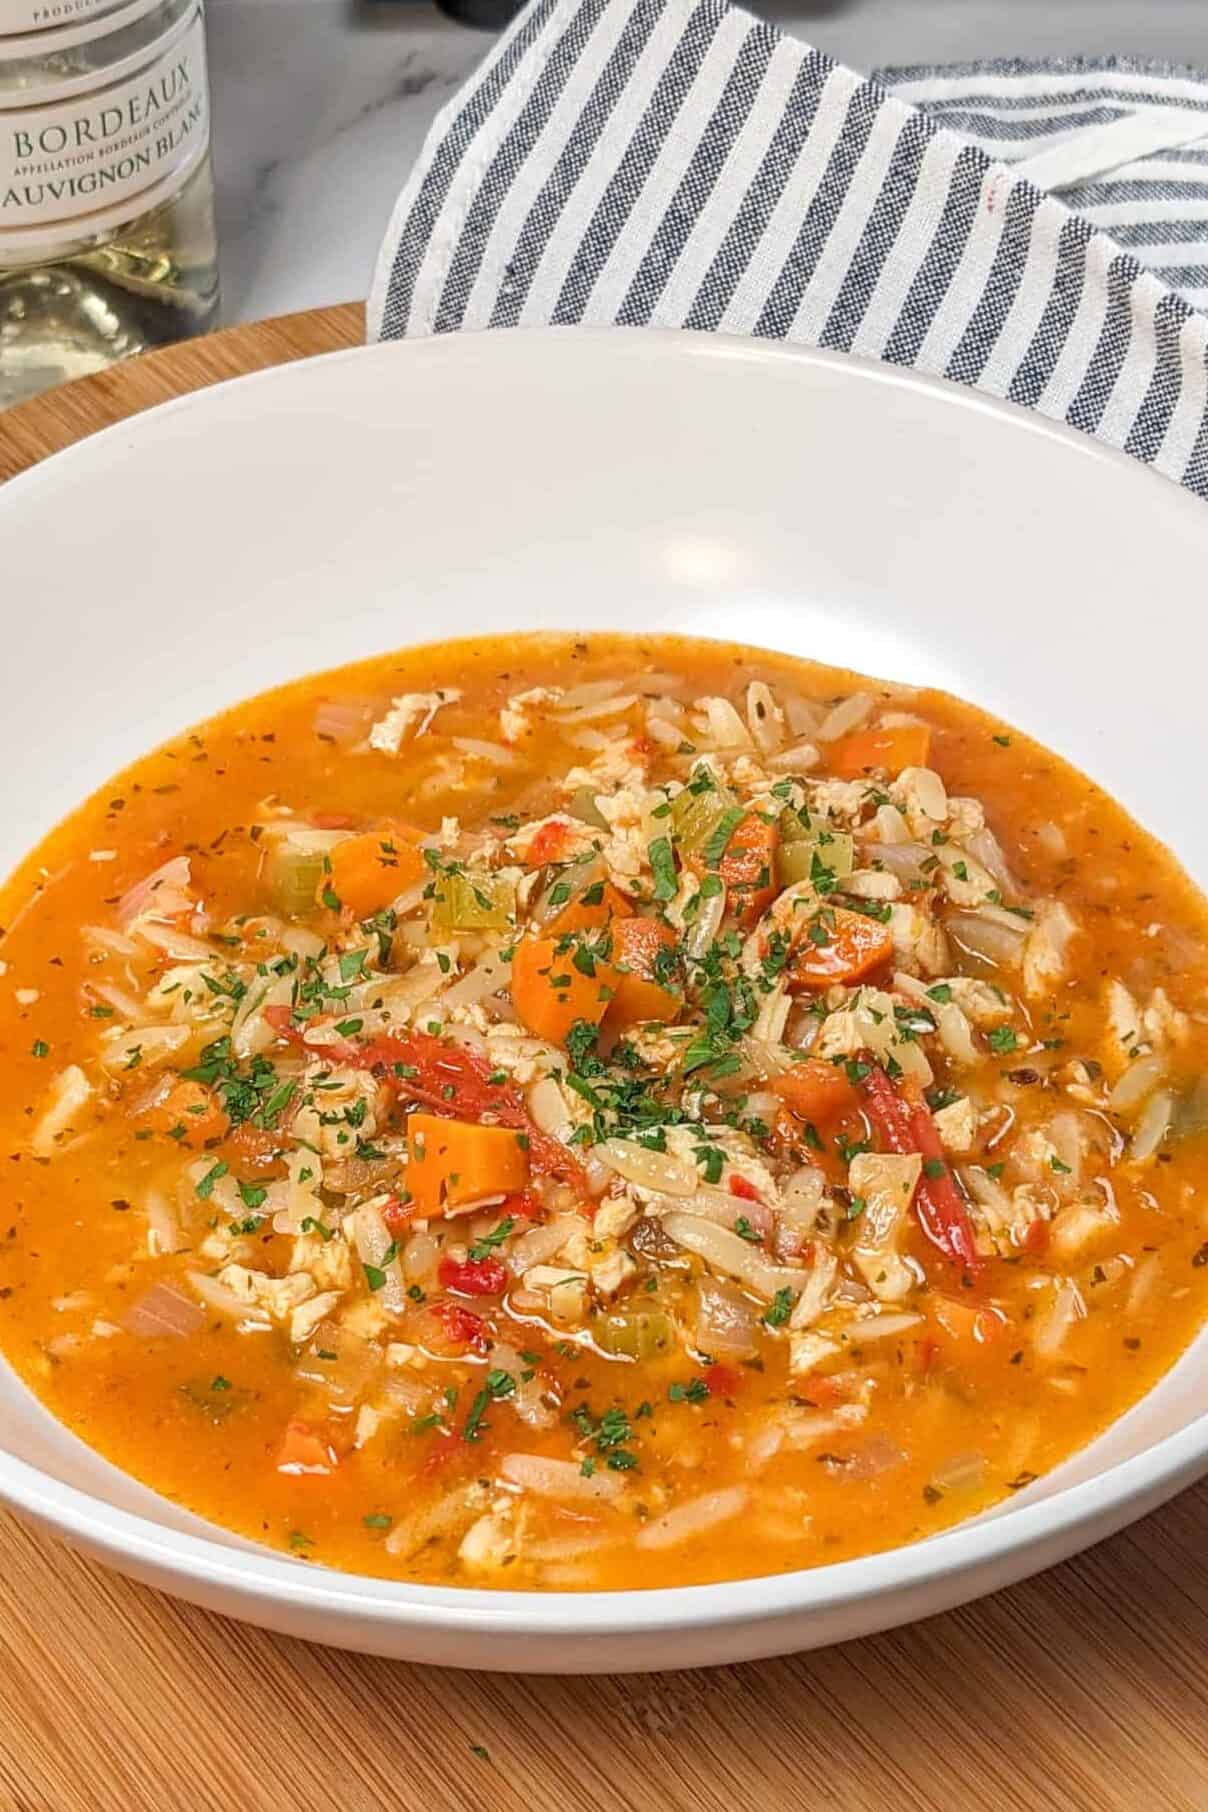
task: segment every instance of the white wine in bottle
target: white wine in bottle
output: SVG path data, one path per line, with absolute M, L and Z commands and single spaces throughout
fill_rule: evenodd
M 202 0 L 0 0 L 0 408 L 149 348 L 196 334 L 213 325 L 218 303 L 218 269 L 209 156 L 209 112 Z

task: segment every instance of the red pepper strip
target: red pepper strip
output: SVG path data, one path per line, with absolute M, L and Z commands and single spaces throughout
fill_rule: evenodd
M 435 1111 L 454 1118 L 479 1120 L 489 1113 L 496 1124 L 525 1132 L 530 1169 L 534 1174 L 555 1176 L 587 1199 L 586 1176 L 580 1163 L 558 1139 L 538 1128 L 525 1109 L 519 1090 L 513 1084 L 491 1082 L 492 1065 L 477 1053 L 424 1032 L 405 1034 L 384 1034 L 340 1055 L 340 1060 L 362 1068 L 386 1067 L 385 1081 Z M 397 1063 L 416 1073 L 401 1078 L 392 1072 Z
M 925 1166 L 914 1196 L 914 1207 L 923 1232 L 949 1260 L 976 1274 L 981 1263 L 967 1209 L 944 1158 L 942 1143 L 927 1106 L 908 1102 L 880 1067 L 872 1065 L 861 1086 L 868 1114 L 881 1140 L 890 1151 L 902 1155 L 921 1155 Z M 938 1163 L 944 1167 L 935 1175 L 929 1175 L 927 1167 Z

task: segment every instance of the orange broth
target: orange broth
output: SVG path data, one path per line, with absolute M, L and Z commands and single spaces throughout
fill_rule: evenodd
M 882 686 L 787 657 L 681 638 L 492 638 L 407 651 L 295 683 L 242 704 L 135 763 L 60 825 L 9 880 L 0 899 L 0 1056 L 5 1238 L 0 1242 L 0 1336 L 7 1359 L 56 1416 L 115 1463 L 202 1516 L 314 1563 L 438 1583 L 620 1588 L 723 1580 L 832 1562 L 924 1538 L 1021 1488 L 1090 1440 L 1156 1382 L 1202 1326 L 1207 1285 L 1203 1142 L 1188 1102 L 1205 1064 L 1205 903 L 1171 858 L 1094 785 L 1035 743 L 947 695 Z M 1023 1199 L 1023 1234 L 975 1232 L 995 1247 L 964 1274 L 911 1219 L 896 1250 L 913 1268 L 912 1293 L 890 1303 L 852 1289 L 835 1352 L 794 1373 L 787 1329 L 758 1319 L 750 1350 L 732 1360 L 703 1350 L 695 1333 L 701 1259 L 654 1245 L 610 1298 L 591 1289 L 582 1320 L 562 1321 L 509 1275 L 506 1293 L 458 1295 L 430 1272 L 383 1328 L 364 1336 L 381 1305 L 358 1274 L 329 1319 L 300 1342 L 273 1316 L 249 1326 L 207 1305 L 184 1336 L 129 1331 L 131 1309 L 161 1282 L 191 1299 L 190 1273 L 222 1269 L 199 1253 L 218 1216 L 219 1181 L 236 1178 L 251 1201 L 282 1176 L 282 1124 L 239 1132 L 219 1115 L 197 1147 L 148 1102 L 164 1075 L 198 1065 L 215 1025 L 189 1037 L 169 1064 L 98 1065 L 99 1041 L 122 1026 L 121 999 L 171 966 L 163 950 L 114 951 L 82 928 L 117 928 L 120 899 L 160 864 L 183 854 L 215 975 L 258 954 L 240 919 L 279 913 L 267 888 L 264 826 L 284 809 L 333 830 L 402 825 L 418 836 L 456 816 L 461 835 L 566 809 L 558 777 L 599 757 L 572 737 L 616 730 L 615 718 L 564 720 L 542 706 L 512 743 L 500 738 L 500 711 L 518 692 L 676 675 L 683 723 L 705 695 L 741 703 L 755 680 L 820 706 L 873 687 L 876 712 L 914 716 L 931 729 L 928 763 L 951 795 L 980 799 L 1024 901 L 1060 901 L 1078 925 L 1059 984 L 1019 1009 L 1022 1034 L 978 1029 L 978 1065 L 959 1079 L 984 1115 L 973 1150 L 946 1159 L 966 1197 L 971 1163 Z M 1112 1057 L 1104 991 L 1115 978 L 1142 1004 L 1161 988 L 1178 1019 L 1154 1041 L 1177 1112 L 1154 1154 L 1129 1159 L 1138 1119 L 1103 1104 L 1142 1042 Z M 835 1189 L 820 1222 L 843 1267 L 862 1214 L 843 1193 L 836 1141 L 877 1143 L 858 1080 L 846 1118 L 821 1130 L 782 1116 L 774 1167 L 815 1160 Z M 1081 1188 L 1097 1220 L 1087 1241 L 1056 1249 L 1056 1230 L 1074 1227 L 1065 1167 L 1021 1184 L 1012 1144 L 1066 1111 L 1089 1144 Z M 492 1367 L 491 1351 L 434 1342 L 432 1305 L 449 1300 L 483 1319 L 490 1340 L 506 1337 L 546 1405 L 536 1424 L 522 1424 L 513 1403 L 520 1374 L 472 1413 Z M 620 1495 L 558 1500 L 500 1478 L 501 1457 L 517 1450 L 566 1462 Z M 322 1343 L 354 1297 L 368 1304 L 356 1338 L 375 1355 L 368 1383 L 327 1390 Z M 392 698 L 438 687 L 461 691 L 393 754 L 363 745 Z M 636 1538 L 682 1504 L 727 1490 L 744 1493 L 741 1513 L 651 1547 Z M 244 1270 L 283 1277 L 296 1239 L 250 1211 L 233 1244 Z M 51 1079 L 77 1064 L 92 1093 L 48 1150 L 30 1150 Z M 675 1338 L 638 1360 L 600 1347 L 601 1317 L 658 1311 Z M 499 1201 L 476 1215 L 431 1220 L 431 1238 L 503 1263 Z M 648 737 L 643 696 L 619 720 L 651 783 L 694 757 Z M 320 896 L 297 919 L 331 945 L 372 942 Z M 150 1251 L 146 1202 L 155 1190 L 175 1205 L 180 1250 Z M 223 1176 L 180 1211 L 182 1167 L 201 1158 Z M 396 1094 L 364 1148 L 381 1153 L 405 1128 Z M 861 1344 L 877 1310 L 915 1318 L 897 1335 Z M 494 1547 L 486 1564 L 463 1547 L 471 1523 L 489 1517 Z M 386 1173 L 388 1207 L 406 1193 L 397 1142 Z M 332 1228 L 359 1200 L 353 1188 L 322 1209 Z M 547 1176 L 531 1221 L 563 1211 Z M 1050 1322 L 1061 1290 L 1075 1307 L 1059 1340 Z M 351 703 L 353 731 L 330 725 L 330 701 Z M 1073 1060 L 1091 1065 L 1079 1097 L 1064 1071 Z M 381 1359 L 390 1346 L 419 1350 L 419 1365 Z M 503 766 L 454 738 L 508 749 Z M 977 954 L 960 972 L 1003 981 Z M 358 1417 L 368 1403 L 379 1421 L 358 1443 Z M 733 1110 L 732 1080 L 705 1113 Z M 642 874 L 636 912 L 657 916 Z M 403 1248 L 415 1224 L 395 1205 Z M 283 1035 L 268 1061 L 298 1053 Z M 398 968 L 397 928 L 384 939 Z

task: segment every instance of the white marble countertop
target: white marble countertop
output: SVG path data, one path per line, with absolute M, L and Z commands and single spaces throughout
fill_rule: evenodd
M 435 116 L 490 47 L 491 37 L 452 20 L 422 0 L 208 0 L 215 164 L 223 269 L 224 319 L 229 323 L 365 296 L 377 248 L 396 197 Z M 1208 66 L 1208 7 L 1203 0 L 775 0 L 761 8 L 787 28 L 857 68 L 1000 55 L 1128 54 Z

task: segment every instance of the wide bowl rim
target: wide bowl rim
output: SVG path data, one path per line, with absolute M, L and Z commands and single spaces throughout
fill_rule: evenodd
M 1041 1568 L 1053 1547 L 1087 1524 L 1105 1534 L 1120 1525 L 1136 1502 L 1156 1503 L 1208 1465 L 1208 1411 L 1145 1449 L 1078 1483 L 986 1519 L 963 1523 L 920 1541 L 817 1567 L 706 1584 L 587 1592 L 512 1590 L 427 1585 L 332 1569 L 256 1546 L 172 1528 L 141 1512 L 119 1508 L 0 1448 L 0 1499 L 85 1548 L 199 1594 L 220 1587 L 253 1613 L 259 1606 L 351 1621 L 366 1631 L 385 1628 L 474 1633 L 481 1637 L 623 1637 L 718 1629 L 755 1621 L 769 1626 L 890 1596 L 897 1599 L 937 1581 L 985 1573 L 1034 1549 Z M 147 433 L 166 417 L 221 410 L 227 393 L 296 384 L 353 358 L 383 362 L 459 357 L 458 348 L 507 345 L 507 357 L 572 344 L 588 357 L 681 357 L 815 365 L 883 386 L 904 387 L 992 418 L 1009 431 L 1037 434 L 1084 458 L 1134 473 L 1137 487 L 1159 481 L 1169 497 L 1182 496 L 1190 519 L 1198 500 L 1129 456 L 1068 427 L 976 390 L 905 368 L 812 347 L 661 329 L 536 328 L 343 348 L 315 357 L 262 369 L 177 397 L 100 430 L 40 462 L 0 487 L 0 521 L 35 488 L 56 485 L 61 474 L 104 461 L 112 444 Z M 1032 1569 L 1014 1566 L 1011 1578 Z

